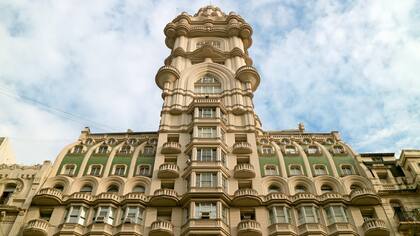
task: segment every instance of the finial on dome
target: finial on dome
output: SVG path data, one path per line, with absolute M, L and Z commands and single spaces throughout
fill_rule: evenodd
M 199 16 L 206 17 L 220 17 L 225 16 L 227 15 L 223 12 L 221 10 L 219 7 L 212 5 L 207 5 L 207 6 L 200 8 L 196 14 L 194 15 L 195 17 Z

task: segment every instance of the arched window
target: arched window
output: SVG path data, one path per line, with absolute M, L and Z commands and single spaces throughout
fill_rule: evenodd
M 129 154 L 131 151 L 131 146 L 129 145 L 123 145 L 120 150 L 119 153 L 122 154 Z
M 293 155 L 297 154 L 297 150 L 295 146 L 291 145 L 289 145 L 285 147 L 285 154 Z
M 140 193 L 145 193 L 145 187 L 144 187 L 140 185 L 136 185 L 133 189 L 133 192 Z
M 321 192 L 324 193 L 333 192 L 333 188 L 329 185 L 327 184 L 325 184 L 321 186 Z
M 356 190 L 360 190 L 363 188 L 361 186 L 356 184 L 352 184 L 350 187 L 350 189 L 351 191 Z
M 206 74 L 194 84 L 194 88 L 196 93 L 220 93 L 221 91 L 221 84 L 219 81 L 214 75 L 210 74 Z
M 53 188 L 62 192 L 64 190 L 64 186 L 61 184 L 56 184 Z
M 277 193 L 281 192 L 281 188 L 279 186 L 275 185 L 270 185 L 268 189 L 268 193 Z
M 89 175 L 95 176 L 99 176 L 101 175 L 102 165 L 91 165 L 90 168 Z
M 93 188 L 92 187 L 91 185 L 87 184 L 85 185 L 81 188 L 80 192 L 91 193 Z
M 106 145 L 102 145 L 98 148 L 98 152 L 96 153 L 102 154 L 106 154 L 108 151 L 108 146 Z
M 125 176 L 126 169 L 125 165 L 116 165 L 114 168 L 114 175 L 121 176 Z
M 314 169 L 315 171 L 315 175 L 317 176 L 322 175 L 326 175 L 327 173 L 326 169 L 324 165 L 315 165 Z
M 301 166 L 299 165 L 291 165 L 290 168 L 290 174 L 291 176 L 295 176 L 302 175 L 302 173 Z
M 119 191 L 119 187 L 115 185 L 112 185 L 108 187 L 107 192 L 114 193 L 120 192 Z
M 13 183 L 10 183 L 6 185 L 4 190 L 0 198 L 0 204 L 7 204 L 8 201 L 12 194 L 15 192 L 17 185 Z
M 140 165 L 138 168 L 137 175 L 145 176 L 149 176 L 150 174 L 150 166 L 148 165 Z
M 277 170 L 276 166 L 272 165 L 266 165 L 265 168 L 265 175 L 277 175 L 278 173 L 277 174 Z
M 75 173 L 76 166 L 73 164 L 66 164 L 64 167 L 63 171 L 62 172 L 63 175 L 73 176 Z
M 302 193 L 307 192 L 307 188 L 305 186 L 301 185 L 297 185 L 295 188 L 295 193 Z
M 83 145 L 76 145 L 73 149 L 73 153 L 77 154 L 82 153 L 83 153 Z
M 351 165 L 342 165 L 341 167 L 342 175 L 344 176 L 348 175 L 352 175 L 353 173 L 353 171 Z

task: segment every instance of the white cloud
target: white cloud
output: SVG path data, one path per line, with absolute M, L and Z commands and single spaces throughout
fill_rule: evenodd
M 289 129 L 304 120 L 308 129 L 315 131 L 340 130 L 345 138 L 359 150 L 379 151 L 386 150 L 395 151 L 404 147 L 413 147 L 413 143 L 419 143 L 420 83 L 418 79 L 420 59 L 419 26 L 419 7 L 415 1 L 396 2 L 392 1 L 352 1 L 345 3 L 334 1 L 257 1 L 241 4 L 237 2 L 215 1 L 225 12 L 234 11 L 239 13 L 254 26 L 254 43 L 250 53 L 262 76 L 262 82 L 255 98 L 256 108 L 266 129 Z M 0 52 L 0 87 L 6 87 L 16 93 L 30 97 L 56 107 L 108 125 L 119 131 L 129 128 L 140 131 L 157 130 L 161 105 L 160 91 L 154 83 L 154 75 L 169 52 L 164 43 L 163 27 L 183 10 L 193 14 L 207 1 L 99 1 L 9 1 L 0 3 L 0 38 L 2 45 Z M 55 158 L 61 148 L 71 140 L 75 140 L 83 126 L 92 125 L 87 122 L 74 123 L 19 101 L 0 95 L 0 134 L 12 137 L 18 161 L 32 163 Z

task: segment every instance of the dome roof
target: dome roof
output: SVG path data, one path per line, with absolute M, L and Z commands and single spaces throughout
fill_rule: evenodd
M 222 17 L 227 15 L 223 12 L 222 12 L 220 8 L 212 5 L 208 5 L 208 6 L 203 7 L 198 10 L 198 12 L 193 16 L 196 17 L 216 17 Z

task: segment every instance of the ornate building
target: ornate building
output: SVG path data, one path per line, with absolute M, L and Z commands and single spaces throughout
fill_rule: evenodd
M 9 140 L 7 137 L 0 137 L 0 164 L 5 164 L 10 165 L 15 163 L 15 156 Z
M 342 141 L 338 132 L 322 133 L 307 133 L 301 123 L 297 129 L 281 131 L 263 131 L 258 117 L 255 113 L 252 98 L 261 80 L 248 53 L 251 43 L 252 28 L 236 13 L 225 14 L 218 7 L 208 6 L 202 8 L 193 16 L 183 12 L 165 27 L 166 44 L 172 51 L 157 73 L 155 81 L 162 91 L 163 105 L 159 130 L 155 132 L 93 133 L 87 128 L 82 131 L 80 138 L 63 149 L 56 159 L 46 180 L 33 198 L 22 222 L 14 222 L 21 227 L 20 235 L 144 235 L 157 236 L 184 235 L 239 235 L 250 236 L 301 235 L 364 235 L 368 236 L 413 235 L 420 230 L 420 200 L 418 191 L 420 180 L 420 151 L 404 150 L 398 160 L 391 154 L 359 154 Z

